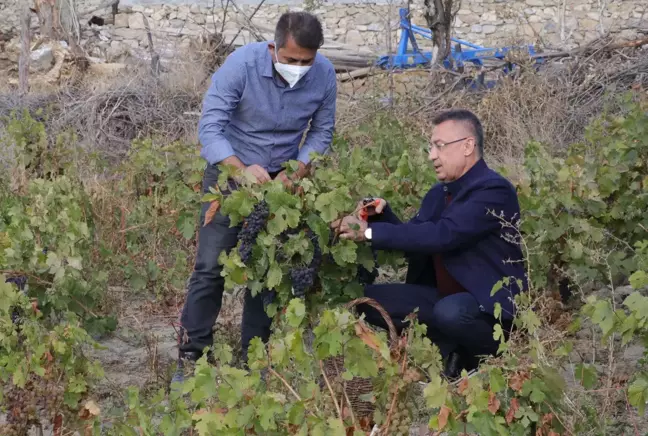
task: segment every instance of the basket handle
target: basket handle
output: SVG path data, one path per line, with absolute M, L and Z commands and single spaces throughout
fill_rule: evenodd
M 366 297 L 358 298 L 349 302 L 344 306 L 348 309 L 351 309 L 361 304 L 366 304 L 372 307 L 378 311 L 383 318 L 386 323 L 388 327 L 391 345 L 393 346 L 398 343 L 398 335 L 395 327 L 391 318 L 385 309 L 374 299 Z

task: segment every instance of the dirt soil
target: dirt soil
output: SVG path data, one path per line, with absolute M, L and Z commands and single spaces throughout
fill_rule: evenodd
M 117 330 L 98 341 L 102 349 L 92 351 L 90 355 L 99 360 L 104 369 L 105 377 L 95 388 L 93 396 L 102 410 L 108 410 L 114 407 L 120 407 L 123 403 L 123 395 L 128 387 L 134 386 L 143 391 L 156 390 L 169 385 L 178 354 L 177 330 L 183 301 L 176 301 L 162 305 L 153 298 L 148 299 L 135 297 L 127 289 L 113 289 L 113 294 L 117 296 L 117 310 L 120 315 Z M 240 294 L 224 293 L 223 306 L 215 327 L 218 332 L 226 331 L 234 333 L 239 331 L 242 306 L 242 298 Z

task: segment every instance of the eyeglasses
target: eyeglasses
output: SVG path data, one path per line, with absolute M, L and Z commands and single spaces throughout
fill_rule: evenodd
M 443 143 L 444 142 L 438 143 L 432 143 L 428 144 L 428 152 L 431 152 L 434 147 L 435 147 L 439 150 L 440 150 L 444 148 L 448 145 L 462 141 L 471 138 L 470 136 L 466 137 L 452 141 Z

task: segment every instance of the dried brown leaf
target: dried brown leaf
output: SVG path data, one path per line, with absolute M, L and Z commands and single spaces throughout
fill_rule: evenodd
M 95 416 L 99 416 L 100 414 L 100 409 L 98 405 L 92 400 L 88 400 L 85 404 L 84 409 L 86 409 L 91 415 Z
M 511 400 L 511 404 L 506 416 L 506 420 L 507 424 L 511 424 L 515 418 L 516 413 L 519 408 L 519 403 L 516 397 Z
M 442 430 L 447 425 L 451 410 L 445 405 L 443 405 L 439 413 L 438 418 L 439 430 Z
M 469 385 L 469 382 L 467 377 L 464 377 L 460 382 L 458 385 L 458 392 L 459 394 L 463 394 L 467 389 Z
M 509 385 L 514 391 L 519 392 L 521 391 L 524 383 L 528 378 L 528 377 L 529 376 L 524 373 L 516 373 L 511 377 L 509 381 Z
M 205 221 L 204 226 L 207 226 L 213 219 L 215 215 L 218 211 L 220 208 L 220 202 L 217 200 L 213 200 L 215 201 L 212 201 L 205 215 Z
M 362 320 L 355 324 L 355 332 L 358 337 L 368 346 L 374 350 L 380 353 L 380 341 L 376 333 L 372 330 L 371 330 Z
M 500 401 L 492 391 L 489 394 L 488 409 L 492 414 L 496 414 L 499 409 L 501 404 Z

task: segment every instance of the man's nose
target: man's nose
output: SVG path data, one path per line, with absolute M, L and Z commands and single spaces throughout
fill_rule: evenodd
M 437 159 L 438 157 L 438 152 L 437 147 L 433 146 L 430 146 L 428 158 L 432 161 Z

